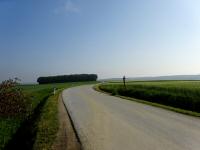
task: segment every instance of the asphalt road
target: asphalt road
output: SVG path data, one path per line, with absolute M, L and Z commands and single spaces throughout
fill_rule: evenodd
M 85 150 L 200 150 L 200 118 L 196 118 L 151 106 L 111 96 L 94 91 L 91 85 L 72 88 L 64 91 L 63 94 L 63 98 L 74 123 L 79 136 Z

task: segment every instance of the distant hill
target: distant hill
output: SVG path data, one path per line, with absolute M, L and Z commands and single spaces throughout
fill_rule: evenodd
M 200 80 L 200 75 L 174 75 L 172 76 L 164 76 L 148 77 L 133 77 L 127 78 L 127 80 L 131 80 L 142 81 L 146 80 L 147 81 L 162 80 Z M 101 81 L 106 81 L 110 80 L 115 81 L 122 80 L 122 78 L 112 78 L 108 79 L 105 79 Z

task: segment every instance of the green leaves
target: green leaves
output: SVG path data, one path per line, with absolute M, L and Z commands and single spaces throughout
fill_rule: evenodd
M 16 80 L 8 79 L 10 80 L 3 81 L 0 85 L 0 116 L 3 117 L 8 117 L 17 116 L 25 113 L 26 111 L 26 104 L 25 97 L 22 91 L 18 86 L 17 88 L 17 84 Z

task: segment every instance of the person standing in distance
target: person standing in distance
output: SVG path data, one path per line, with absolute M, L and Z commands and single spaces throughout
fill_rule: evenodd
M 125 89 L 126 87 L 126 78 L 127 77 L 123 76 L 123 82 Z

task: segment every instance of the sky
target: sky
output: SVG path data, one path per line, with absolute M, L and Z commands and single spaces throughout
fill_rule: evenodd
M 128 77 L 191 74 L 200 74 L 200 0 L 169 0 L 165 1 L 157 0 L 61 0 L 0 0 L 0 81 L 16 77 L 20 78 L 24 82 L 36 82 L 38 76 L 45 76 L 69 74 L 82 73 L 97 73 L 100 79 L 120 77 L 124 75 Z

